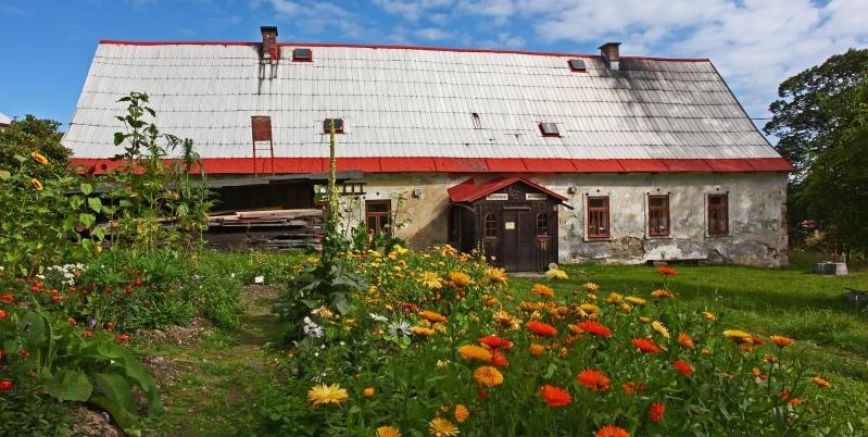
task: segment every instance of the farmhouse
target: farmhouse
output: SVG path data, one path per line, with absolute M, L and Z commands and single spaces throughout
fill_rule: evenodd
M 261 42 L 170 42 L 102 41 L 98 47 L 63 144 L 73 150 L 74 162 L 102 173 L 117 163 L 107 159 L 119 153 L 111 138 L 122 127 L 114 117 L 126 108 L 116 100 L 132 91 L 146 92 L 158 113 L 157 124 L 167 132 L 194 139 L 223 210 L 312 208 L 328 164 L 329 125 L 337 131 L 338 167 L 351 227 L 361 221 L 373 232 L 393 232 L 416 246 L 450 243 L 464 250 L 480 247 L 510 270 L 540 270 L 551 262 L 605 261 L 635 263 L 659 260 L 703 260 L 774 266 L 786 263 L 786 175 L 792 168 L 759 133 L 710 60 L 619 56 L 619 43 L 603 44 L 600 55 L 400 46 L 278 42 L 277 28 L 263 26 Z

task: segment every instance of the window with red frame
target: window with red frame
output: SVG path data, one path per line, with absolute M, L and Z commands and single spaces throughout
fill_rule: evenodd
M 382 234 L 391 235 L 391 200 L 369 200 L 365 202 L 365 215 L 368 232 L 372 234 Z
M 669 203 L 669 195 L 651 195 L 648 199 L 648 227 L 650 236 L 668 236 L 670 232 Z
M 728 234 L 728 194 L 713 194 L 708 196 L 708 235 L 724 235 Z
M 599 197 L 588 197 L 587 237 L 592 238 L 608 238 L 610 235 L 609 221 L 610 223 L 609 200 L 609 196 L 603 196 Z
M 294 62 L 312 62 L 312 53 L 311 49 L 307 48 L 295 48 L 292 52 L 292 58 Z

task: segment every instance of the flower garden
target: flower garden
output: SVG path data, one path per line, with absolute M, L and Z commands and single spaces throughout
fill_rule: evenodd
M 131 93 L 123 121 L 130 128 L 114 141 L 124 150 L 123 165 L 103 179 L 77 172 L 36 152 L 15 158 L 16 166 L 0 172 L 0 367 L 0 435 L 281 435 L 304 436 L 482 436 L 861 435 L 868 424 L 857 412 L 868 405 L 868 372 L 858 367 L 868 354 L 864 310 L 845 308 L 817 290 L 827 286 L 800 273 L 690 266 L 568 266 L 537 275 L 514 276 L 487 263 L 481 253 L 459 253 L 448 245 L 415 251 L 396 238 L 348 239 L 340 233 L 333 172 L 321 253 L 212 253 L 203 249 L 200 238 L 209 204 L 207 191 L 198 183 L 192 142 L 161 133 L 150 121 L 147 95 Z M 868 276 L 858 274 L 835 285 L 866 286 Z M 737 290 L 752 288 L 758 293 L 736 300 Z M 176 146 L 181 148 L 183 159 L 165 159 Z M 255 277 L 265 277 L 268 285 L 253 285 Z M 809 295 L 798 290 L 807 283 L 814 288 Z

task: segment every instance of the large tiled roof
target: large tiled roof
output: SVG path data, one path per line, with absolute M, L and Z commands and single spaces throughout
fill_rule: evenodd
M 164 131 L 193 139 L 212 171 L 235 173 L 252 158 L 251 115 L 271 116 L 278 172 L 294 172 L 321 169 L 328 154 L 328 136 L 323 134 L 324 118 L 343 118 L 346 132 L 338 137 L 340 158 L 356 158 L 360 170 L 371 171 L 459 171 L 460 163 L 469 171 L 702 171 L 788 170 L 789 166 L 756 129 L 710 61 L 702 59 L 621 58 L 620 71 L 609 70 L 599 56 L 411 47 L 308 44 L 281 44 L 281 56 L 273 77 L 261 78 L 258 43 L 155 43 L 103 41 L 97 49 L 73 118 L 62 142 L 83 162 L 110 157 L 120 150 L 112 144 L 113 133 L 122 128 L 115 118 L 126 106 L 116 100 L 134 90 L 148 93 L 158 114 L 157 123 Z M 298 46 L 313 50 L 313 62 L 293 62 L 291 52 Z M 542 137 L 538 124 L 542 122 L 558 123 L 561 137 Z M 586 72 L 572 72 L 567 63 L 572 57 L 584 60 Z

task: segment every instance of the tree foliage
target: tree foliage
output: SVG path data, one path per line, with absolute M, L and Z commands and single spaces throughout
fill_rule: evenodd
M 835 249 L 844 250 L 856 249 L 864 252 L 868 247 L 868 142 L 868 49 L 857 50 L 852 49 L 843 54 L 832 56 L 824 63 L 806 70 L 784 81 L 779 88 L 780 99 L 771 104 L 772 119 L 765 127 L 765 133 L 779 137 L 777 150 L 798 169 L 791 182 L 791 218 L 797 221 L 808 218 L 814 219 L 831 238 Z
M 45 156 L 59 168 L 65 167 L 71 152 L 61 144 L 62 134 L 59 129 L 61 124 L 55 120 L 37 118 L 36 116 L 28 114 L 23 120 L 14 120 L 8 127 L 0 129 L 0 168 L 5 168 L 11 170 L 17 167 L 19 163 L 14 156 L 28 156 L 32 152 L 38 152 Z

